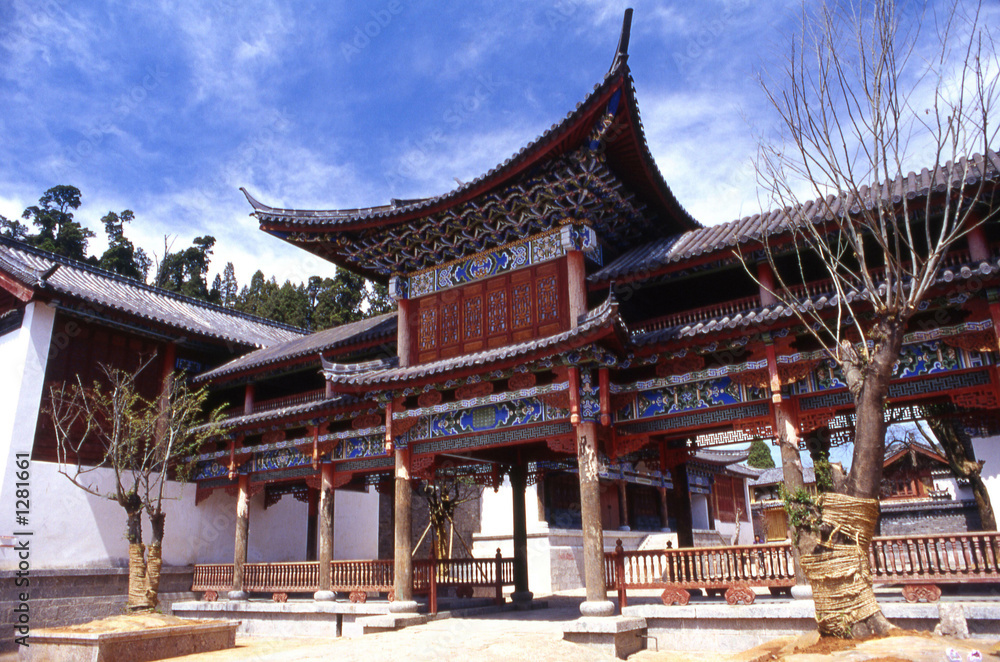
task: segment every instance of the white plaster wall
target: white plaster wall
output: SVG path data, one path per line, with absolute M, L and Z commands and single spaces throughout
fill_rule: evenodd
M 248 562 L 284 562 L 305 561 L 307 557 L 307 545 L 308 505 L 289 495 L 264 510 L 264 493 L 260 492 L 251 499 L 249 514 L 249 535 L 247 557 Z M 232 509 L 235 514 L 235 498 L 230 496 Z
M 127 544 L 125 538 L 126 517 L 122 508 L 110 500 L 91 495 L 74 485 L 60 472 L 56 463 L 32 462 L 32 516 L 31 563 L 33 568 L 127 566 Z M 233 554 L 234 510 L 223 495 L 215 494 L 198 507 L 194 507 L 194 486 L 170 483 L 166 491 L 169 498 L 164 505 L 165 514 L 164 563 L 168 565 L 185 565 L 200 562 L 231 562 Z M 86 483 L 110 494 L 114 484 L 114 475 L 109 469 L 99 469 L 86 474 Z M 0 551 L 0 567 L 12 567 L 14 559 L 10 549 Z M 144 524 L 144 541 L 149 541 L 148 524 Z
M 509 478 L 505 477 L 503 483 L 496 492 L 488 488 L 483 490 L 481 501 L 481 534 L 486 535 L 506 535 L 511 536 L 513 531 L 513 498 L 512 489 Z M 548 530 L 548 523 L 541 519 L 539 514 L 537 484 L 527 486 L 525 491 L 526 527 L 528 534 Z
M 743 520 L 740 524 L 739 534 L 735 544 L 740 545 L 749 545 L 754 543 L 753 536 L 752 524 Z M 727 545 L 732 543 L 733 536 L 736 532 L 736 523 L 724 522 L 716 520 L 716 529 L 722 537 Z
M 32 514 L 31 563 L 33 568 L 122 567 L 127 566 L 126 520 L 124 511 L 114 502 L 88 494 L 59 473 L 55 463 L 32 462 Z M 186 565 L 198 563 L 232 563 L 234 554 L 236 498 L 219 489 L 195 507 L 195 485 L 169 483 L 164 508 L 166 514 L 163 556 L 165 565 Z M 302 561 L 306 559 L 307 505 L 288 495 L 265 511 L 262 492 L 251 500 L 248 560 L 252 562 Z M 377 558 L 377 494 L 340 492 L 335 503 L 335 558 Z M 105 468 L 88 473 L 87 483 L 106 491 L 114 485 L 113 473 Z M 17 561 L 11 549 L 0 549 L 0 570 L 13 568 Z M 148 523 L 144 521 L 144 540 L 148 542 L 150 533 Z
M 707 495 L 699 494 L 691 494 L 692 529 L 709 530 L 709 516 L 708 499 Z
M 15 458 L 16 453 L 31 453 L 44 383 L 44 378 L 55 313 L 54 309 L 44 304 L 33 302 L 26 305 L 21 327 L 0 337 L 0 503 L 4 509 L 0 517 L 0 534 L 7 535 L 24 527 L 16 527 L 14 516 L 16 471 Z M 37 489 L 39 479 L 32 473 L 29 479 L 31 490 Z M 37 528 L 40 520 L 34 518 L 29 524 L 28 531 Z M 29 505 L 33 515 L 41 513 L 32 500 Z
M 974 453 L 977 460 L 984 462 L 981 473 L 994 509 L 1000 508 L 1000 436 L 977 438 L 972 439 Z
M 953 477 L 940 477 L 933 480 L 935 490 L 946 490 L 950 495 L 952 500 L 970 500 L 974 498 L 972 490 L 968 485 L 963 486 L 959 484 L 957 479 Z
M 334 505 L 335 511 L 334 538 L 334 558 L 338 560 L 365 559 L 378 559 L 378 495 L 373 488 L 363 493 L 344 491 L 336 492 Z

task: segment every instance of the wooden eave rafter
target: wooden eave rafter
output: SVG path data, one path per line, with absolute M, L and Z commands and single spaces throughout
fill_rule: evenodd
M 255 420 L 243 422 L 239 420 L 248 417 L 245 415 L 229 419 L 238 421 L 236 425 L 227 426 L 225 420 L 221 421 L 221 430 L 219 438 L 237 435 L 252 435 L 263 429 L 269 430 L 286 429 L 314 426 L 315 422 L 333 416 L 348 415 L 370 409 L 372 404 L 361 401 L 339 404 L 333 403 L 328 407 L 311 410 L 307 412 L 294 412 L 271 419 L 265 420 Z M 262 411 L 248 416 L 263 415 L 268 411 Z
M 36 292 L 35 288 L 27 285 L 11 275 L 3 271 L 0 271 L 0 286 L 21 302 L 26 303 L 31 301 L 35 296 Z

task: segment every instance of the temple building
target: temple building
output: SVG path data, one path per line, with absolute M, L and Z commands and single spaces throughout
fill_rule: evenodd
M 359 602 L 372 592 L 387 593 L 400 611 L 417 609 L 414 596 L 438 578 L 412 552 L 422 534 L 413 525 L 414 491 L 455 481 L 484 487 L 479 528 L 467 542 L 476 556 L 496 564 L 496 590 L 512 585 L 514 602 L 572 585 L 586 588 L 585 615 L 610 615 L 605 553 L 622 547 L 751 543 L 751 506 L 744 448 L 753 438 L 775 439 L 778 419 L 794 441 L 830 449 L 853 439 L 853 399 L 837 366 L 773 293 L 775 272 L 795 283 L 802 305 L 829 321 L 839 313 L 836 293 L 820 263 L 799 262 L 788 244 L 795 223 L 822 223 L 825 204 L 769 212 L 706 228 L 685 211 L 658 170 L 647 145 L 628 59 L 630 11 L 609 71 L 573 111 L 494 169 L 444 195 L 358 209 L 312 210 L 273 207 L 243 191 L 263 232 L 388 286 L 398 311 L 307 336 L 262 322 L 256 335 L 237 338 L 250 351 L 223 363 L 191 357 L 205 368 L 193 379 L 230 407 L 224 430 L 199 454 L 190 491 L 204 514 L 227 513 L 229 527 L 199 564 L 228 555 L 233 565 L 206 567 L 194 583 L 214 599 L 221 590 L 237 601 L 253 592 L 310 593 L 323 602 L 346 590 Z M 973 449 L 988 476 L 1000 475 L 1000 372 L 1000 226 L 990 223 L 975 228 L 945 257 L 925 306 L 914 318 L 891 383 L 887 415 L 894 421 L 919 421 L 927 404 L 947 403 L 955 423 L 975 433 Z M 245 570 L 255 561 L 313 560 L 326 569 L 333 558 L 369 560 L 342 570 L 368 573 L 345 581 L 326 571 L 258 581 Z M 949 173 L 926 170 L 892 183 L 892 192 L 936 204 Z M 993 151 L 962 162 L 967 180 L 983 184 L 992 205 L 1000 161 Z M 378 529 L 392 532 L 392 561 L 375 561 Z M 295 497 L 300 504 L 294 530 L 287 515 Z M 764 250 L 764 237 L 778 254 L 773 268 Z M 851 204 L 837 198 L 835 213 L 851 214 Z M 367 499 L 383 499 L 380 518 Z
M 837 367 L 772 293 L 775 272 L 799 284 L 801 300 L 820 316 L 836 316 L 838 300 L 820 264 L 800 264 L 787 244 L 771 267 L 761 238 L 780 248 L 796 222 L 820 222 L 825 204 L 771 212 L 705 228 L 686 212 L 659 173 L 646 144 L 628 61 L 628 17 L 612 65 L 600 83 L 568 116 L 492 170 L 444 195 L 366 208 L 322 211 L 272 207 L 244 191 L 263 232 L 387 285 L 399 308 L 374 335 L 366 326 L 343 330 L 348 336 L 305 342 L 311 357 L 293 343 L 260 351 L 262 361 L 240 360 L 197 378 L 237 400 L 257 392 L 288 390 L 289 406 L 267 413 L 234 417 L 215 451 L 203 455 L 197 477 L 199 494 L 235 490 L 241 503 L 262 490 L 318 489 L 320 542 L 333 535 L 323 513 L 338 492 L 374 488 L 393 500 L 394 600 L 413 605 L 412 494 L 414 486 L 459 479 L 503 491 L 484 499 L 484 513 L 498 513 L 509 499 L 515 599 L 527 599 L 531 563 L 553 564 L 552 547 L 565 546 L 587 592 L 584 613 L 605 613 L 604 554 L 622 527 L 669 528 L 679 546 L 692 546 L 705 524 L 732 524 L 748 519 L 747 476 L 713 455 L 715 448 L 775 437 L 775 416 L 790 423 L 794 437 L 830 448 L 853 438 L 853 400 Z M 983 439 L 998 432 L 998 228 L 992 223 L 975 228 L 945 259 L 927 304 L 913 319 L 890 390 L 892 421 L 918 420 L 926 403 L 952 403 L 956 421 Z M 936 199 L 948 174 L 924 170 L 892 184 L 903 196 Z M 998 156 L 992 152 L 953 166 L 967 169 L 967 180 L 987 184 L 990 205 L 997 177 Z M 578 532 L 580 542 L 538 549 L 538 535 L 554 526 Z M 988 440 L 975 447 L 995 474 L 996 446 Z M 497 540 L 489 516 L 479 539 L 481 550 Z M 237 550 L 245 543 L 246 520 L 237 525 Z M 318 595 L 331 596 L 325 573 L 320 575 Z M 232 596 L 246 595 L 237 571 Z M 293 376 L 308 365 L 323 375 Z M 563 570 L 548 570 L 550 589 Z M 292 392 L 308 384 L 301 401 Z M 838 202 L 835 213 L 852 213 Z

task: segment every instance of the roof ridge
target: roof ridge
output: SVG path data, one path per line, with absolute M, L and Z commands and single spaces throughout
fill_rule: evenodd
M 213 303 L 142 282 L 105 269 L 42 249 L 8 237 L 0 236 L 0 244 L 6 245 L 16 250 L 22 250 L 26 252 L 58 263 L 63 266 L 75 268 L 131 286 L 135 286 L 153 293 L 204 308 L 285 330 L 307 334 L 304 329 L 247 313 L 227 308 Z

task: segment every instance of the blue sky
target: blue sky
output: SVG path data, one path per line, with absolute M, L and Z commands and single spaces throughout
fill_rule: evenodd
M 84 192 L 79 218 L 97 231 L 103 213 L 131 208 L 138 219 L 128 233 L 137 243 L 162 256 L 165 234 L 178 249 L 202 233 L 217 236 L 213 272 L 233 260 L 242 283 L 259 267 L 283 280 L 333 271 L 331 266 L 258 231 L 238 187 L 244 186 L 266 204 L 306 208 L 339 208 L 383 204 L 390 199 L 439 195 L 501 163 L 574 108 L 603 77 L 615 51 L 624 7 L 636 7 L 629 57 L 647 137 L 659 167 L 679 200 L 704 224 L 727 221 L 760 210 L 751 159 L 755 152 L 754 132 L 771 132 L 775 120 L 754 78 L 759 71 L 777 71 L 801 12 L 799 0 L 670 2 L 602 0 L 428 2 L 423 0 L 276 2 L 265 0 L 151 0 L 144 2 L 8 0 L 0 5 L 0 214 L 15 218 L 50 186 L 72 183 Z
M 261 200 L 279 207 L 330 208 L 378 205 L 391 199 L 441 194 L 503 161 L 575 107 L 602 78 L 612 59 L 625 6 L 636 6 L 630 59 L 647 136 L 660 168 L 681 202 L 704 223 L 725 221 L 756 210 L 753 175 L 747 164 L 754 148 L 748 122 L 767 121 L 753 74 L 782 49 L 799 4 L 770 2 L 766 11 L 748 0 L 684 3 L 590 1 L 433 3 L 416 0 L 310 3 L 163 0 L 131 3 L 15 0 L 0 4 L 0 212 L 12 219 L 54 184 L 72 184 L 82 189 L 84 204 L 77 216 L 97 231 L 103 213 L 133 208 L 137 221 L 127 232 L 137 243 L 162 255 L 165 234 L 180 248 L 202 233 L 217 236 L 213 272 L 232 259 L 243 283 L 255 269 L 298 280 L 331 267 L 258 231 L 238 187 L 245 186 Z
M 574 108 L 603 77 L 615 51 L 624 7 L 636 7 L 629 57 L 647 137 L 659 167 L 679 200 L 704 224 L 727 221 L 760 210 L 751 159 L 755 152 L 754 132 L 771 132 L 775 120 L 754 78 L 759 71 L 777 71 L 801 12 L 799 0 L 668 2 L 600 0 L 430 2 L 422 0 L 275 2 L 267 0 L 156 0 L 125 2 L 90 0 L 4 0 L 0 8 L 0 214 L 15 218 L 50 186 L 69 183 L 82 189 L 84 204 L 77 216 L 96 231 L 107 210 L 134 209 L 137 220 L 127 233 L 138 244 L 162 256 L 165 234 L 180 249 L 202 233 L 217 236 L 213 273 L 232 260 L 242 283 L 259 267 L 282 280 L 332 272 L 332 266 L 258 231 L 238 187 L 245 186 L 264 203 L 308 209 L 381 205 L 391 199 L 441 194 L 501 163 Z

